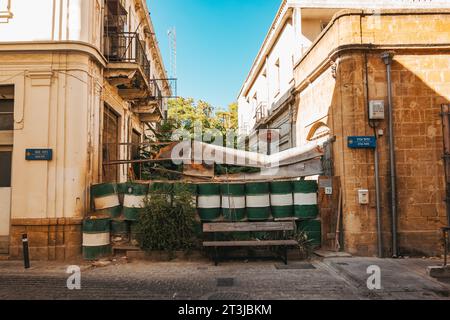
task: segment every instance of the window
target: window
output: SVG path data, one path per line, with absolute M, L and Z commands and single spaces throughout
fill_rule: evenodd
M 10 188 L 11 186 L 11 178 L 12 156 L 12 151 L 0 151 L 0 188 Z
M 0 100 L 0 131 L 9 131 L 14 130 L 14 100 Z
M 104 112 L 103 129 L 103 182 L 117 182 L 119 177 L 118 174 L 119 174 L 118 165 L 112 164 L 107 164 L 119 160 L 119 138 L 120 118 L 109 106 L 105 106 Z
M 275 69 L 274 90 L 274 96 L 276 97 L 280 92 L 280 60 L 278 59 L 275 64 Z

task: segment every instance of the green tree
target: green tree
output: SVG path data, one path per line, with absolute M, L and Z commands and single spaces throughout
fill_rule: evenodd
M 197 102 L 191 98 L 183 98 L 171 99 L 168 103 L 168 120 L 177 128 L 184 129 L 192 133 L 193 133 L 195 123 L 201 123 L 204 130 L 205 129 L 217 129 L 225 136 L 228 130 L 236 130 L 238 125 L 238 107 L 236 103 L 230 104 L 227 111 L 220 110 L 216 111 L 212 105 L 204 101 L 200 100 Z

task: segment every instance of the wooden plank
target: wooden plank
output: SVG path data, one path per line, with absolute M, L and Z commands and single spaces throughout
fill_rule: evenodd
M 204 242 L 203 245 L 205 247 L 252 247 L 275 246 L 297 246 L 298 242 L 294 240 L 269 240 L 267 241 L 224 241 L 208 242 Z
M 205 223 L 203 226 L 203 230 L 205 233 L 226 232 L 241 232 L 276 231 L 292 231 L 295 229 L 294 224 L 291 220 L 287 222 L 252 222 L 230 223 Z
M 274 169 L 262 169 L 260 173 L 245 173 L 231 174 L 228 176 L 218 176 L 214 179 L 219 182 L 226 182 L 230 181 L 234 182 L 245 181 L 245 182 L 252 181 L 268 181 L 267 176 L 271 176 L 270 181 L 296 178 L 318 175 L 322 174 L 322 163 L 320 159 L 313 159 L 304 162 Z

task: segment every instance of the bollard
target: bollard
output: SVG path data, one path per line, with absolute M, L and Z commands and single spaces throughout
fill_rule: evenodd
M 28 237 L 26 233 L 22 235 L 23 251 L 24 265 L 25 269 L 29 269 L 30 268 L 29 251 Z

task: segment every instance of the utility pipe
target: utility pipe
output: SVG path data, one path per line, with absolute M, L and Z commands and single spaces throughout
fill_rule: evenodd
M 375 162 L 375 176 L 376 198 L 376 202 L 377 220 L 378 254 L 378 258 L 383 258 L 383 247 L 382 230 L 382 226 L 381 195 L 380 178 L 379 165 L 379 148 L 378 135 L 375 128 L 374 129 L 376 137 Z
M 375 180 L 376 198 L 376 206 L 377 228 L 377 241 L 378 257 L 383 259 L 383 250 L 382 227 L 382 220 L 381 197 L 380 177 L 379 166 L 379 144 L 378 139 L 377 128 L 379 123 L 371 121 L 370 117 L 368 116 L 369 125 L 373 128 L 376 139 L 376 147 L 374 151 Z M 366 101 L 366 105 L 368 111 L 369 109 L 369 80 L 368 61 L 367 54 L 368 53 L 364 54 L 365 64 L 365 79 Z
M 399 256 L 398 248 L 397 229 L 397 201 L 396 178 L 396 170 L 395 147 L 394 131 L 393 116 L 393 108 L 392 79 L 391 75 L 393 56 L 390 52 L 384 52 L 381 57 L 384 62 L 386 66 L 387 78 L 388 100 L 389 128 L 389 149 L 390 166 L 391 204 L 392 226 L 392 245 L 393 257 L 396 258 Z

